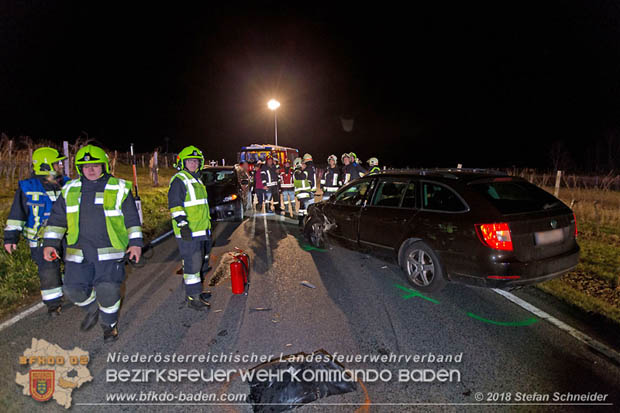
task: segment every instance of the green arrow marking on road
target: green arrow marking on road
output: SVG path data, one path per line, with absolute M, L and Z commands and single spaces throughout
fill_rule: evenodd
M 475 319 L 486 323 L 503 326 L 527 326 L 537 322 L 539 320 L 535 317 L 533 317 L 525 320 L 513 322 L 501 322 L 487 319 L 479 316 L 470 312 L 466 312 L 468 316 Z
M 415 297 L 419 297 L 426 300 L 439 305 L 439 301 L 436 300 L 429 297 L 427 297 L 415 290 L 402 286 L 398 284 L 395 284 L 396 287 L 409 293 L 409 294 L 403 296 L 404 299 L 407 299 Z

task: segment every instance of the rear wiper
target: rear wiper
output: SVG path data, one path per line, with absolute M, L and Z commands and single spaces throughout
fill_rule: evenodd
M 557 201 L 552 203 L 543 205 L 542 209 L 545 210 L 552 208 L 562 203 L 559 202 Z

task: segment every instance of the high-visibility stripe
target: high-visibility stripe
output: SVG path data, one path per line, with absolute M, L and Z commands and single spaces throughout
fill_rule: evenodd
M 42 300 L 45 301 L 54 300 L 52 299 L 58 298 L 63 296 L 62 287 L 58 287 L 56 288 L 44 290 L 41 290 Z
M 140 226 L 135 226 L 127 229 L 129 239 L 131 239 L 142 238 L 143 236 L 142 231 Z
M 104 193 L 102 192 L 97 192 L 95 195 L 95 197 L 94 204 L 99 205 L 103 205 L 104 201 Z
M 98 248 L 97 250 L 98 256 L 98 260 L 101 261 L 112 260 L 116 260 L 124 258 L 125 254 L 125 250 L 121 250 L 111 247 L 106 248 Z
M 5 227 L 5 231 L 10 230 L 17 230 L 21 231 L 26 221 L 8 219 L 7 222 L 7 226 Z
M 186 216 L 186 215 L 185 211 L 173 211 L 175 212 L 171 212 L 172 219 L 180 216 Z
M 199 205 L 208 204 L 208 203 L 207 199 L 195 199 L 193 200 L 184 202 L 184 206 L 187 207 Z
M 203 231 L 198 231 L 192 232 L 192 236 L 195 237 L 202 236 L 206 236 L 206 230 L 201 230 Z
M 63 238 L 67 228 L 55 226 L 46 226 L 43 238 L 50 239 L 61 239 Z
M 66 209 L 66 213 L 75 213 L 79 212 L 79 205 L 68 206 L 67 204 Z
M 67 248 L 66 250 L 65 257 L 65 261 L 76 262 L 74 263 L 79 263 L 83 262 L 84 258 L 82 250 L 74 248 Z
M 113 314 L 115 313 L 119 310 L 121 301 L 120 298 L 115 304 L 109 307 L 105 307 L 100 304 L 99 305 L 99 309 L 105 313 L 109 314 Z
M 116 210 L 116 209 L 114 210 L 104 210 L 104 215 L 108 217 L 117 216 L 121 216 L 123 215 L 121 210 Z
M 188 285 L 197 284 L 195 283 L 200 283 L 201 281 L 200 273 L 195 273 L 193 274 L 185 274 L 183 275 L 184 279 L 184 283 Z
M 96 297 L 96 293 L 94 289 L 92 289 L 91 295 L 85 301 L 81 302 L 75 302 L 74 304 L 78 306 L 83 307 L 88 305 L 95 301 Z

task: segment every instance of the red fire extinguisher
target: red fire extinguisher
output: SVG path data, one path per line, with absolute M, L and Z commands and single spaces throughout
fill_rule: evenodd
M 243 263 L 238 259 L 230 264 L 231 278 L 231 282 L 232 290 L 233 294 L 243 294 L 245 290 L 244 276 L 244 272 Z
M 239 248 L 235 248 L 237 252 L 233 254 L 235 261 L 230 264 L 231 276 L 231 282 L 232 290 L 233 294 L 243 294 L 245 290 L 245 284 L 249 282 L 249 255 L 240 249 Z

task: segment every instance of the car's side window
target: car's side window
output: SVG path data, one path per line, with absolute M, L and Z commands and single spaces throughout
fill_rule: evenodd
M 339 204 L 357 206 L 361 206 L 362 203 L 370 184 L 370 181 L 365 181 L 351 186 L 345 190 L 341 192 L 336 195 L 335 202 Z
M 462 212 L 467 210 L 467 208 L 455 192 L 447 187 L 436 183 L 424 182 L 423 185 L 422 204 L 424 209 L 448 212 Z
M 387 180 L 379 181 L 371 206 L 396 207 L 400 207 L 401 199 L 408 186 L 408 182 L 399 182 Z
M 416 207 L 417 193 L 418 187 L 416 182 L 410 182 L 407 187 L 402 203 L 401 208 L 413 209 L 417 208 Z

